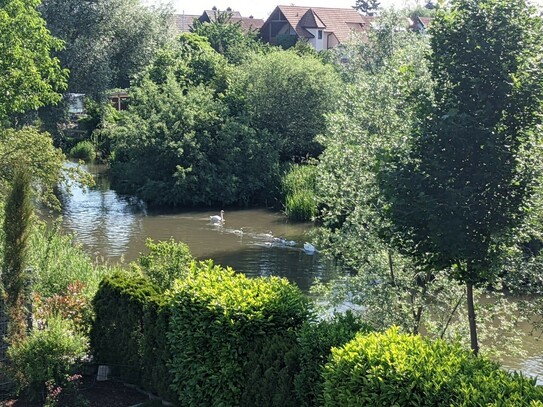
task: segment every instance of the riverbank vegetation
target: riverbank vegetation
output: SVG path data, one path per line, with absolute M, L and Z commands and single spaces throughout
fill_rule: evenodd
M 9 0 L 0 7 L 1 48 L 10 81 L 0 83 L 0 195 L 3 203 L 0 327 L 9 326 L 0 339 L 0 379 L 9 374 L 29 397 L 54 405 L 76 379 L 70 375 L 91 353 L 95 363 L 111 366 L 111 374 L 183 405 L 359 405 L 361 398 L 371 404 L 458 405 L 543 405 L 543 393 L 531 379 L 505 372 L 485 356 L 495 350 L 508 351 L 517 347 L 516 326 L 541 312 L 543 219 L 541 215 L 542 22 L 522 0 L 457 0 L 437 11 L 428 35 L 406 30 L 403 14 L 385 11 L 366 35 L 327 53 L 317 53 L 301 42 L 288 50 L 264 44 L 229 21 L 228 14 L 173 39 L 164 28 L 167 10 L 149 11 L 129 0 L 74 6 L 71 1 L 28 2 Z M 110 165 L 116 190 L 139 196 L 150 204 L 171 206 L 254 205 L 283 205 L 289 217 L 316 220 L 319 252 L 339 260 L 349 273 L 315 290 L 328 306 L 352 304 L 357 312 L 319 321 L 317 306 L 286 280 L 275 278 L 250 279 L 208 262 L 196 262 L 182 242 L 148 242 L 148 253 L 130 265 L 98 265 L 59 230 L 27 219 L 31 200 L 58 208 L 54 187 L 69 178 L 63 164 L 65 157 L 52 143 L 66 147 L 55 111 L 27 112 L 61 100 L 60 90 L 84 91 L 95 100 L 85 124 L 85 140 L 75 152 L 90 152 L 89 142 Z M 129 109 L 113 114 L 103 102 L 107 88 L 128 87 Z M 89 182 L 85 175 L 73 169 L 78 181 Z M 42 18 L 65 44 L 51 36 Z M 509 301 L 517 293 L 530 300 Z M 497 328 L 511 332 L 511 336 L 497 334 Z M 53 138 L 36 128 L 53 130 Z M 28 37 L 27 28 L 39 27 Z

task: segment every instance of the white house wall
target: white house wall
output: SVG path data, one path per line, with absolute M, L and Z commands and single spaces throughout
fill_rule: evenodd
M 318 51 L 322 50 L 327 49 L 326 35 L 322 29 L 312 28 L 307 28 L 306 30 L 312 34 L 314 38 L 310 38 L 308 41 L 309 44 Z M 321 39 L 319 39 L 318 31 L 321 31 Z

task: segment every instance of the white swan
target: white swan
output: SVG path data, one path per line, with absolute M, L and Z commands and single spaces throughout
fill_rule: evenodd
M 216 215 L 210 216 L 210 221 L 213 223 L 223 223 L 224 221 L 224 210 L 221 210 L 220 213 L 220 215 Z
M 315 247 L 311 244 L 307 242 L 305 242 L 304 245 L 304 251 L 308 254 L 313 254 L 317 251 Z

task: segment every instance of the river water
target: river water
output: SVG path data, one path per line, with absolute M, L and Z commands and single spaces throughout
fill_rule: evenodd
M 289 223 L 284 216 L 276 211 L 261 209 L 227 210 L 224 215 L 225 221 L 222 225 L 210 222 L 210 216 L 219 214 L 220 208 L 214 211 L 206 210 L 191 211 L 149 210 L 139 199 L 121 196 L 111 189 L 104 165 L 88 165 L 86 169 L 94 175 L 96 186 L 87 190 L 74 186 L 69 194 L 61 192 L 63 227 L 65 231 L 75 234 L 76 239 L 91 256 L 110 262 L 127 262 L 135 260 L 141 252 L 146 252 L 145 241 L 150 238 L 156 241 L 173 239 L 187 244 L 192 254 L 199 259 L 213 259 L 216 264 L 230 267 L 249 276 L 267 276 L 274 275 L 284 277 L 297 284 L 304 292 L 308 292 L 311 285 L 316 278 L 328 280 L 334 272 L 333 264 L 320 258 L 318 254 L 309 255 L 303 249 L 304 242 L 310 239 L 307 235 L 313 225 L 309 223 Z
M 96 186 L 87 190 L 74 186 L 69 194 L 61 192 L 63 227 L 68 233 L 72 233 L 86 251 L 99 260 L 114 262 L 127 262 L 135 260 L 141 253 L 146 253 L 145 240 L 150 237 L 156 241 L 172 239 L 183 242 L 188 245 L 193 255 L 200 259 L 213 259 L 215 263 L 230 267 L 249 276 L 277 276 L 284 277 L 297 284 L 306 294 L 315 279 L 328 280 L 338 272 L 333 264 L 320 257 L 318 253 L 310 255 L 303 251 L 303 243 L 309 239 L 308 234 L 312 227 L 311 223 L 291 223 L 280 213 L 264 209 L 226 210 L 224 224 L 218 225 L 210 222 L 210 216 L 219 214 L 219 210 L 183 211 L 148 210 L 141 201 L 132 197 L 121 196 L 111 189 L 105 167 L 101 165 L 88 165 L 86 169 L 94 175 Z M 524 341 L 524 347 L 527 353 L 526 357 L 505 357 L 501 362 L 508 368 L 519 370 L 530 375 L 543 377 L 543 348 L 538 338 L 527 335 Z M 297 242 L 292 246 L 285 244 L 284 241 Z M 525 325 L 524 329 L 527 333 L 531 328 Z

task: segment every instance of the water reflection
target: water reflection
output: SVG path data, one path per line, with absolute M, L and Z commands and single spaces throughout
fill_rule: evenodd
M 285 277 L 299 285 L 301 289 L 307 292 L 316 277 L 327 280 L 334 271 L 333 265 L 316 256 L 310 256 L 303 252 L 303 244 L 312 225 L 307 223 L 289 223 L 282 214 L 264 209 L 226 210 L 225 222 L 218 224 L 211 222 L 210 217 L 219 211 L 187 211 L 149 210 L 137 199 L 121 196 L 109 188 L 109 181 L 105 173 L 106 167 L 98 165 L 89 165 L 89 171 L 95 176 L 96 186 L 86 189 L 74 186 L 69 194 L 64 191 L 60 194 L 63 205 L 63 228 L 74 235 L 87 252 L 110 261 L 133 261 L 146 250 L 145 239 L 182 241 L 188 245 L 193 255 L 201 259 L 211 258 L 218 264 L 231 267 L 250 276 L 268 276 L 273 275 Z

